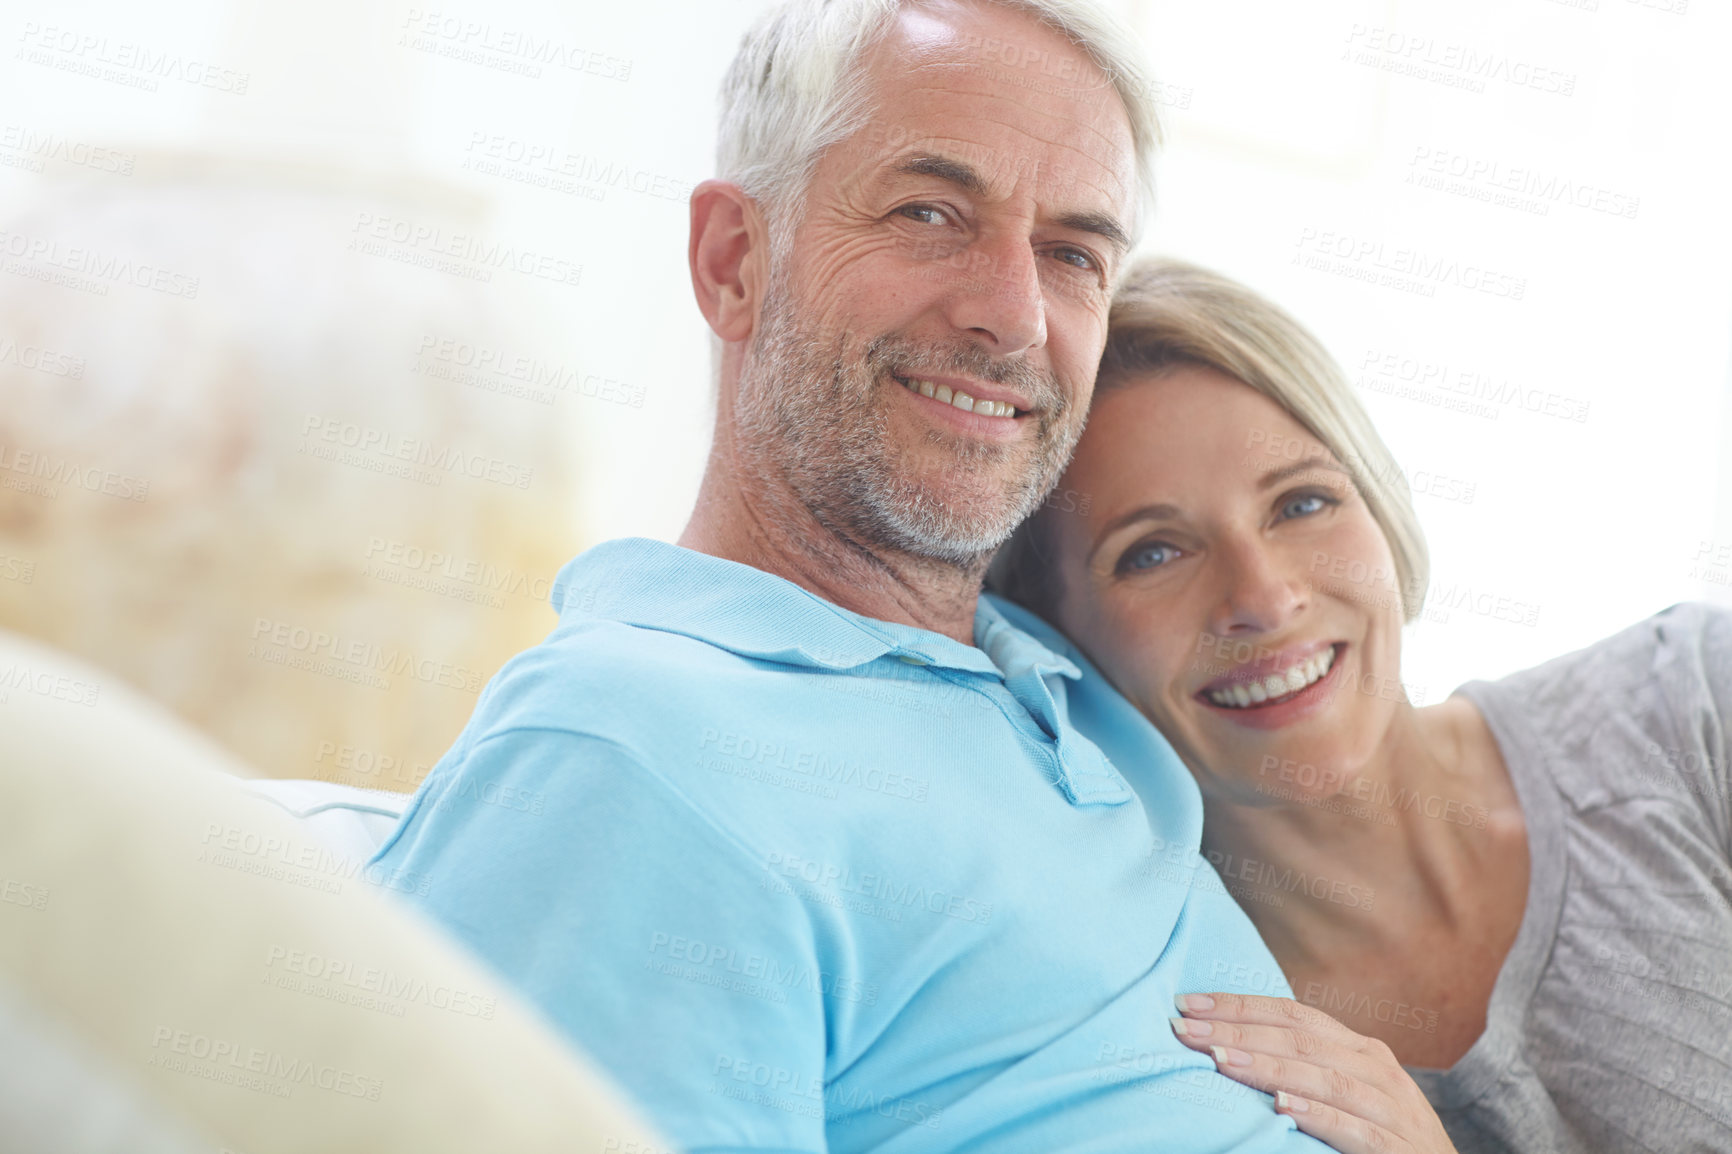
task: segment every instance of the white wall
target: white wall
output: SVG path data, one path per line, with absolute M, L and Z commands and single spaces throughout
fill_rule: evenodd
M 1698 0 L 1120 0 L 1148 45 L 1162 88 L 1170 142 L 1159 165 L 1160 203 L 1146 246 L 1215 266 L 1267 292 L 1316 329 L 1356 379 L 1381 429 L 1417 483 L 1441 602 L 1411 631 L 1406 678 L 1427 701 L 1469 677 L 1498 675 L 1590 641 L 1682 598 L 1732 599 L 1732 425 L 1727 409 L 1732 330 L 1732 225 L 1728 224 L 1732 30 L 1725 5 Z M 575 545 L 628 534 L 673 538 L 687 517 L 709 428 L 709 345 L 686 278 L 684 189 L 710 174 L 716 82 L 759 2 L 346 2 L 8 3 L 0 6 L 0 35 L 10 36 L 0 84 L 0 229 L 78 187 L 143 188 L 142 172 L 184 171 L 217 157 L 257 182 L 390 189 L 416 226 L 473 232 L 582 269 L 576 286 L 505 270 L 480 289 L 519 354 L 607 382 L 620 399 L 565 393 L 545 413 L 565 439 L 575 491 Z M 139 158 L 133 177 L 103 172 L 39 150 L 43 139 L 109 147 Z M 560 59 L 527 76 L 513 47 L 526 35 L 552 43 Z M 1422 271 L 1392 286 L 1374 280 L 1414 259 Z M 325 238 L 335 253 L 352 240 L 352 223 Z M 140 66 L 139 49 L 180 62 Z M 1471 288 L 1489 269 L 1493 293 Z

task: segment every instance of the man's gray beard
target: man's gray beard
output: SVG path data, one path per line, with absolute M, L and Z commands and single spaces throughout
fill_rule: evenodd
M 870 547 L 892 550 L 965 568 L 979 566 L 1039 504 L 1055 484 L 1080 435 L 1082 420 L 1055 380 L 1019 362 L 995 359 L 971 342 L 934 348 L 886 334 L 852 349 L 845 333 L 834 338 L 826 351 L 817 334 L 804 332 L 796 318 L 798 309 L 783 286 L 773 282 L 761 315 L 763 320 L 741 372 L 736 425 L 742 444 L 757 466 L 778 473 L 821 525 Z M 927 441 L 944 449 L 950 461 L 923 477 L 890 440 L 887 389 L 904 387 L 888 377 L 892 367 L 903 376 L 965 375 L 1018 388 L 1036 409 L 1036 445 L 1021 470 L 1009 478 L 992 479 L 1008 458 L 1029 453 L 1024 445 L 1001 445 L 930 430 Z

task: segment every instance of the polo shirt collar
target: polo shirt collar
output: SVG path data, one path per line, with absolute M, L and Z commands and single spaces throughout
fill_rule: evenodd
M 1009 678 L 1026 671 L 1051 672 L 1075 679 L 1082 675 L 1077 666 L 1014 625 L 983 596 L 978 603 L 974 627 L 976 646 L 967 646 L 939 633 L 851 613 L 780 577 L 746 565 L 652 539 L 625 538 L 596 545 L 567 564 L 554 583 L 552 602 L 561 614 L 588 613 L 640 627 L 685 635 L 751 658 L 832 670 L 856 668 L 888 655 L 911 663 Z

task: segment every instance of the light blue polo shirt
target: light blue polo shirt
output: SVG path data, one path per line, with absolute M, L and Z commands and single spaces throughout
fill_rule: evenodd
M 561 623 L 543 644 L 516 657 L 490 682 L 462 736 L 433 770 L 376 862 L 428 879 L 416 901 L 506 975 L 615 1077 L 670 1139 L 687 1151 L 1027 1151 L 1312 1151 L 1325 1149 L 1172 1037 L 1174 993 L 1221 989 L 1287 995 L 1277 964 L 1198 851 L 1202 809 L 1196 785 L 1157 732 L 1054 631 L 1015 606 L 983 599 L 971 647 L 928 631 L 854 615 L 766 572 L 659 542 L 634 538 L 599 545 L 568 564 L 554 588 Z

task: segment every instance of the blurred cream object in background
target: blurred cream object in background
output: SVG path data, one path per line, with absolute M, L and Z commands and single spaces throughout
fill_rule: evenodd
M 31 270 L 52 280 L 0 276 L 0 310 L 9 340 L 44 352 L 51 368 L 0 359 L 0 556 L 28 559 L 28 579 L 0 580 L 0 622 L 92 660 L 152 694 L 266 774 L 410 790 L 461 729 L 485 680 L 511 654 L 539 640 L 554 620 L 546 599 L 556 569 L 577 550 L 565 447 L 544 403 L 505 403 L 438 354 L 454 333 L 479 346 L 510 346 L 511 326 L 479 282 L 332 244 L 342 234 L 365 246 L 371 221 L 414 219 L 453 236 L 476 235 L 483 225 L 478 198 L 429 181 L 372 181 L 336 169 L 145 154 L 123 190 L 96 183 L 70 186 L 5 226 L 34 246 Z M 117 261 L 135 270 L 115 281 L 100 274 Z

